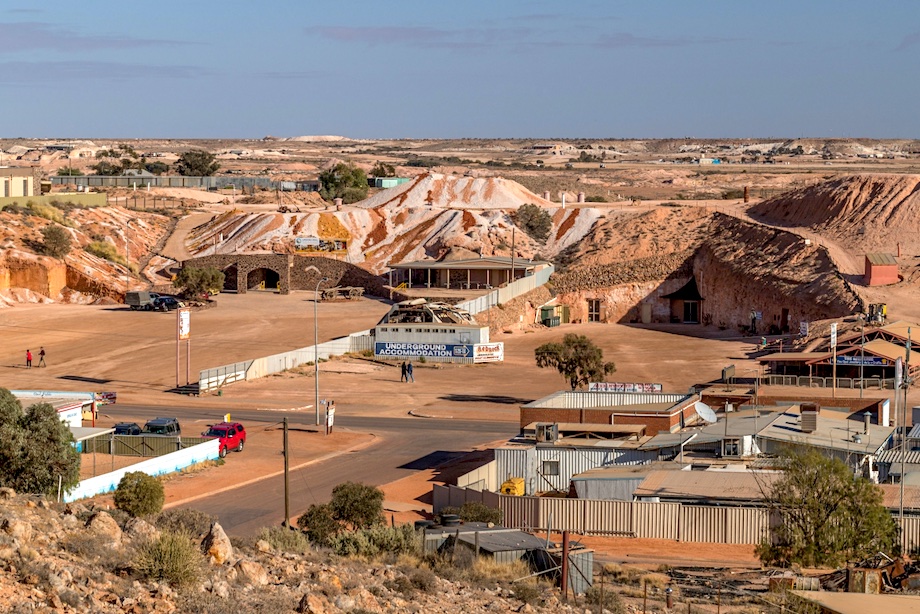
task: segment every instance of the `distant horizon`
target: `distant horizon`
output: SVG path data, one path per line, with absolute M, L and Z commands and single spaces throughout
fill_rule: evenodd
M 915 2 L 866 3 L 853 0 L 775 0 L 769 3 L 714 1 L 607 2 L 600 0 L 505 2 L 469 0 L 461 5 L 413 0 L 395 3 L 276 0 L 270 3 L 161 1 L 155 6 L 100 0 L 78 10 L 63 0 L 35 3 L 13 0 L 0 9 L 0 81 L 5 93 L 0 133 L 27 139 L 129 139 L 259 140 L 269 135 L 352 135 L 349 140 L 568 139 L 633 140 L 755 138 L 723 136 L 727 134 L 826 134 L 783 138 L 911 140 L 920 138 L 920 118 L 912 102 L 920 98 L 920 12 Z M 519 136 L 567 133 L 568 137 Z
M 334 137 L 340 140 L 324 142 L 332 143 L 344 141 L 457 141 L 469 140 L 490 141 L 536 141 L 540 142 L 567 141 L 674 141 L 678 140 L 699 141 L 749 141 L 764 142 L 809 140 L 834 141 L 920 141 L 920 137 L 819 137 L 783 137 L 779 136 L 761 137 L 579 137 L 443 137 L 347 137 L 339 135 L 312 135 L 249 137 L 88 137 L 12 137 L 0 135 L 0 141 L 22 140 L 51 141 L 92 141 L 96 140 L 115 141 L 257 141 L 307 139 L 314 137 Z M 304 143 L 314 142 L 321 143 L 325 141 L 315 141 L 303 140 Z

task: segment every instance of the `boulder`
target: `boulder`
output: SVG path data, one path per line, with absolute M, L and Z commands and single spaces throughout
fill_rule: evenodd
M 258 586 L 264 586 L 270 582 L 268 574 L 263 566 L 257 562 L 246 560 L 239 560 L 234 567 L 237 571 L 238 575 L 237 577 L 238 581 Z
M 156 527 L 142 519 L 138 518 L 131 518 L 125 525 L 124 533 L 133 539 L 140 541 L 146 541 L 158 539 L 161 533 Z
M 120 543 L 122 536 L 122 531 L 112 516 L 106 512 L 99 511 L 92 515 L 87 522 L 86 525 L 90 530 L 98 534 L 112 538 L 113 543 Z
M 308 593 L 303 595 L 296 609 L 299 614 L 326 614 L 329 610 L 328 604 L 325 598 L 321 595 L 313 593 Z
M 0 499 L 5 500 L 13 499 L 16 495 L 15 490 L 11 488 L 7 487 L 0 487 Z
M 233 548 L 230 540 L 220 525 L 220 523 L 213 523 L 209 532 L 202 542 L 202 550 L 209 558 L 212 564 L 220 565 L 228 561 L 233 555 Z
M 31 523 L 13 518 L 8 518 L 3 520 L 0 526 L 2 530 L 13 538 L 21 542 L 26 542 L 30 541 L 33 533 L 33 529 Z

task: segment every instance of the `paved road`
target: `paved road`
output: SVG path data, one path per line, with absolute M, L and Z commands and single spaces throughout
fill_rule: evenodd
M 346 481 L 356 481 L 378 486 L 408 476 L 416 471 L 433 467 L 472 449 L 475 445 L 518 434 L 518 424 L 508 423 L 450 420 L 360 417 L 336 415 L 336 425 L 377 435 L 380 442 L 363 450 L 347 454 L 289 473 L 291 516 L 297 516 L 311 504 L 327 502 L 335 485 Z M 217 516 L 226 532 L 231 535 L 248 535 L 257 532 L 261 527 L 280 524 L 284 517 L 283 476 L 277 476 L 254 484 L 199 499 L 185 506 Z M 287 414 L 283 412 L 234 411 L 234 419 L 242 422 L 282 420 L 287 415 L 291 424 L 313 425 L 313 416 Z M 104 410 L 113 417 L 163 413 L 163 408 L 117 405 L 110 405 Z M 194 408 L 171 408 L 169 415 L 178 417 L 181 422 L 214 417 L 212 412 Z M 220 479 L 232 479 L 232 474 Z

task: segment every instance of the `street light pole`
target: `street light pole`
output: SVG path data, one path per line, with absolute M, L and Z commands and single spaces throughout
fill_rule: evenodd
M 860 394 L 859 398 L 863 399 L 864 377 L 864 344 L 865 346 L 864 338 L 865 316 L 860 314 L 861 329 L 860 362 Z
M 319 426 L 319 392 L 318 369 L 318 331 L 317 308 L 319 297 L 319 286 L 324 282 L 328 281 L 328 277 L 322 277 L 316 284 L 314 299 L 314 369 L 315 391 L 315 424 Z
M 130 220 L 125 222 L 126 228 L 125 227 L 126 256 L 126 260 L 125 291 L 125 302 L 127 299 L 127 294 L 129 290 L 129 271 L 130 273 L 129 264 L 130 261 L 129 256 L 129 238 L 128 233 L 130 226 Z

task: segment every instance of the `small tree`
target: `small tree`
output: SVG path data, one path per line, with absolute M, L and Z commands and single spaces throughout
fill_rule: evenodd
M 311 542 L 320 545 L 329 545 L 332 538 L 340 532 L 342 528 L 340 524 L 333 516 L 332 507 L 328 504 L 312 504 L 297 520 L 297 526 L 304 531 Z
M 546 240 L 549 235 L 552 225 L 552 218 L 549 213 L 540 207 L 532 203 L 528 203 L 521 206 L 512 214 L 512 218 L 515 224 L 519 226 L 524 232 L 533 238 L 540 241 Z
M 143 472 L 136 471 L 126 473 L 120 481 L 114 495 L 114 503 L 117 508 L 126 512 L 134 517 L 147 516 L 161 512 L 165 498 L 163 486 L 156 478 Z
M 320 194 L 325 200 L 330 201 L 341 197 L 345 203 L 353 203 L 364 199 L 367 195 L 369 189 L 365 172 L 353 164 L 339 163 L 335 167 L 320 174 L 319 179 L 321 185 Z
M 330 505 L 334 518 L 352 530 L 367 528 L 383 522 L 383 508 L 384 492 L 378 488 L 360 483 L 346 482 L 336 486 L 333 490 Z
M 19 401 L 8 390 L 0 389 L 0 440 L 3 444 L 0 448 L 0 486 L 6 486 L 22 492 L 55 495 L 60 484 L 64 491 L 70 490 L 80 482 L 80 455 L 74 445 L 73 437 L 68 427 L 61 420 L 55 408 L 47 403 L 34 404 L 24 411 Z
M 889 511 L 884 507 L 882 490 L 864 478 L 857 477 L 842 460 L 826 457 L 815 448 L 788 448 L 780 455 L 785 461 L 784 476 L 763 491 L 771 510 L 779 515 L 781 520 L 773 531 L 773 539 L 762 543 L 757 549 L 758 555 L 765 564 L 789 565 L 795 563 L 807 566 L 838 566 L 844 561 L 862 559 L 878 552 L 897 552 L 898 529 Z
M 80 176 L 84 173 L 79 169 L 75 169 L 71 167 L 62 167 L 57 170 L 56 175 L 59 176 Z
M 396 170 L 394 165 L 378 161 L 371 170 L 370 175 L 374 177 L 396 177 Z
M 62 227 L 56 224 L 51 224 L 42 229 L 43 242 L 42 249 L 45 254 L 57 258 L 63 258 L 71 251 L 72 243 L 70 234 Z
M 214 267 L 197 268 L 193 267 L 183 267 L 173 281 L 173 285 L 181 290 L 185 296 L 192 297 L 203 296 L 207 298 L 212 294 L 218 294 L 224 286 L 225 274 Z
M 219 170 L 220 164 L 216 162 L 216 156 L 209 152 L 202 150 L 191 150 L 181 154 L 176 162 L 175 167 L 178 174 L 185 176 L 212 176 Z
M 586 336 L 569 333 L 564 336 L 562 343 L 549 343 L 542 345 L 535 349 L 536 366 L 541 367 L 551 367 L 556 369 L 570 384 L 573 391 L 589 382 L 603 379 L 605 375 L 615 372 L 616 368 L 614 362 L 603 362 L 603 351 L 589 340 Z

